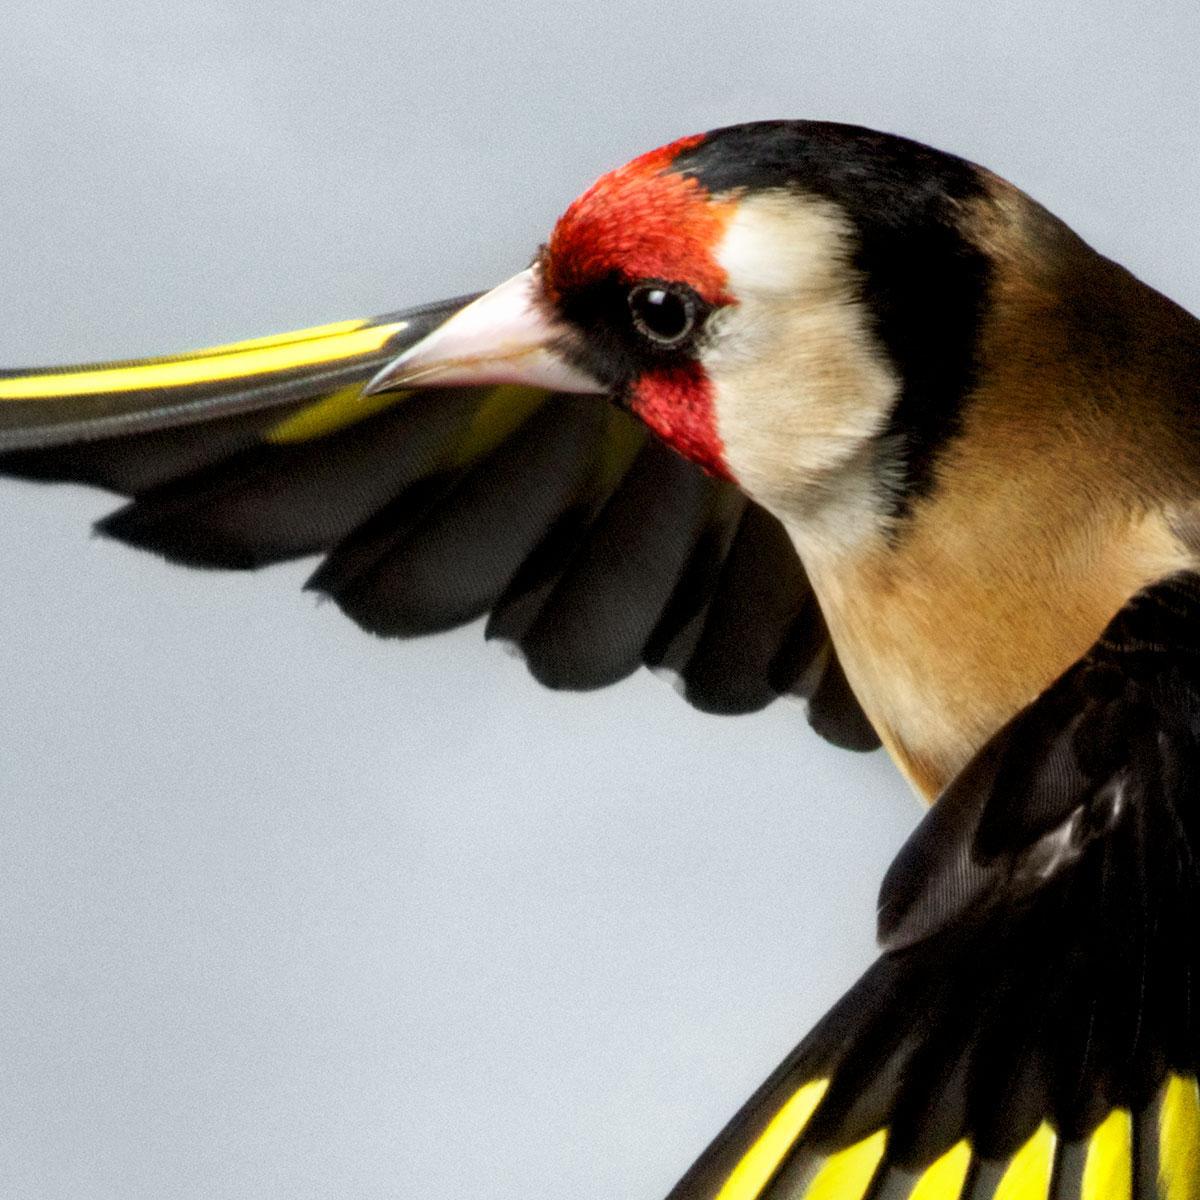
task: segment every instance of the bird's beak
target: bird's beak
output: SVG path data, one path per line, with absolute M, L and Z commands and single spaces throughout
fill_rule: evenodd
M 416 387 L 447 387 L 492 384 L 517 384 L 560 392 L 599 394 L 609 390 L 588 373 L 570 363 L 561 351 L 575 335 L 565 326 L 553 319 L 538 301 L 536 272 L 532 266 L 482 295 L 379 371 L 364 388 L 363 395 Z

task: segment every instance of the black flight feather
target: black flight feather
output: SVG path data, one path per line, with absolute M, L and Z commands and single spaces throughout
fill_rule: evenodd
M 1117 1194 L 1158 1198 L 1163 1146 L 1174 1156 L 1175 1187 L 1194 1159 L 1193 1132 L 1163 1124 L 1168 1083 L 1200 1124 L 1195 1078 L 1200 1070 L 1200 1029 L 1192 993 L 1200 968 L 1200 812 L 1194 795 L 1200 760 L 1200 576 L 1181 573 L 1142 591 L 1114 618 L 1090 652 L 996 734 L 949 787 L 898 856 L 881 891 L 879 930 L 884 953 L 772 1076 L 673 1191 L 670 1200 L 710 1200 L 761 1145 L 766 1129 L 805 1087 L 819 1087 L 811 1114 L 791 1137 L 770 1147 L 777 1158 L 753 1200 L 801 1198 L 828 1158 L 882 1137 L 848 1200 L 870 1200 L 916 1180 L 960 1145 L 964 1195 L 989 1200 L 1015 1155 L 1046 1127 L 1047 1186 L 1028 1195 L 1078 1197 L 1096 1130 L 1114 1114 L 1126 1123 Z
M 866 749 L 877 744 L 853 695 L 831 674 L 832 649 L 795 551 L 779 524 L 728 484 L 716 482 L 657 442 L 631 417 L 595 397 L 512 397 L 490 388 L 415 391 L 379 409 L 356 392 L 378 369 L 465 304 L 466 297 L 346 325 L 356 349 L 346 354 L 342 328 L 309 330 L 271 341 L 270 363 L 231 374 L 246 346 L 220 347 L 174 358 L 2 373 L 4 383 L 42 395 L 0 401 L 0 475 L 98 484 L 130 499 L 98 524 L 99 532 L 190 566 L 248 568 L 312 554 L 325 555 L 309 586 L 331 596 L 360 626 L 382 635 L 411 636 L 451 627 L 490 611 L 486 635 L 515 642 L 538 678 L 557 687 L 594 687 L 620 679 L 642 663 L 674 669 L 690 702 L 713 712 L 749 712 L 788 692 L 814 696 L 813 723 L 838 743 Z M 162 365 L 186 367 L 190 383 L 166 385 Z M 297 366 L 296 346 L 312 360 Z

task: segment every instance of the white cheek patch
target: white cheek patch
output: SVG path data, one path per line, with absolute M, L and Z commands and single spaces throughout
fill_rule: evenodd
M 870 443 L 881 432 L 898 397 L 899 383 L 889 360 L 872 336 L 850 259 L 852 236 L 846 217 L 829 201 L 783 191 L 748 197 L 741 202 L 717 253 L 738 303 L 717 314 L 702 362 L 713 387 L 716 424 L 732 474 L 746 490 L 804 538 L 807 532 L 818 542 L 854 540 L 878 529 L 882 516 L 878 502 L 882 492 Z
M 848 220 L 833 202 L 788 191 L 779 190 L 760 193 L 740 200 L 715 257 L 727 273 L 732 295 L 791 296 L 843 285 L 851 232 Z

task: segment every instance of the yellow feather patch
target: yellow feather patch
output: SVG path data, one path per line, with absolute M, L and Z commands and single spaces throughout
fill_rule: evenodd
M 329 395 L 283 420 L 265 434 L 265 440 L 274 444 L 290 444 L 326 436 L 406 399 L 412 391 L 399 391 L 362 396 L 362 384 L 352 384 Z M 503 384 L 494 388 L 478 407 L 459 446 L 455 465 L 463 465 L 495 446 L 506 437 L 546 399 L 548 393 L 543 390 Z
M 376 351 L 409 322 L 401 321 L 375 326 L 353 321 L 213 348 L 186 356 L 46 372 L 0 379 L 0 400 L 24 400 L 190 386 L 273 373 L 356 357 Z
M 923 1172 L 908 1200 L 959 1200 L 970 1167 L 972 1155 L 970 1145 L 964 1140 L 954 1146 Z
M 886 1146 L 887 1130 L 881 1129 L 871 1136 L 836 1154 L 826 1161 L 803 1195 L 805 1200 L 860 1200 L 871 1183 Z
M 283 420 L 266 432 L 264 440 L 273 444 L 288 444 L 306 441 L 329 435 L 346 426 L 366 418 L 402 400 L 411 393 L 400 391 L 362 395 L 362 383 L 356 383 L 336 391 Z
M 1087 1152 L 1082 1187 L 1082 1200 L 1132 1200 L 1132 1117 L 1128 1110 L 1116 1108 L 1092 1135 Z
M 1200 1200 L 1200 1095 L 1195 1077 L 1171 1076 L 1163 1097 L 1160 1121 L 1160 1186 L 1164 1200 Z
M 1050 1126 L 1044 1122 L 1024 1145 L 1015 1154 L 994 1195 L 994 1200 L 1048 1200 L 1057 1138 Z
M 223 354 L 242 350 L 273 346 L 320 338 L 364 328 L 370 323 L 365 319 L 351 319 L 283 333 L 242 340 L 184 353 L 175 357 L 180 359 Z
M 514 385 L 500 385 L 493 388 L 476 410 L 462 439 L 457 446 L 455 465 L 465 465 L 495 446 L 512 432 L 545 401 L 548 394 L 545 390 Z
M 780 1166 L 811 1118 L 829 1086 L 829 1080 L 815 1080 L 804 1085 L 783 1105 L 732 1171 L 714 1200 L 756 1200 Z

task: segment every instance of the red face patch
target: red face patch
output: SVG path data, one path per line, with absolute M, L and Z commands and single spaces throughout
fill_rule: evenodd
M 614 276 L 632 282 L 645 279 L 684 282 L 713 307 L 734 303 L 727 291 L 727 274 L 715 256 L 736 208 L 736 202 L 714 200 L 696 179 L 669 170 L 678 154 L 702 142 L 704 134 L 685 138 L 643 155 L 602 177 L 570 205 L 555 227 L 542 261 L 546 289 L 552 300 Z M 700 363 L 684 358 L 676 364 L 654 367 L 632 383 L 630 409 L 666 443 L 719 478 L 732 479 L 716 425 L 713 389 Z
M 732 480 L 733 476 L 724 457 L 724 447 L 717 430 L 712 384 L 698 363 L 693 361 L 649 372 L 634 385 L 630 405 L 632 411 L 659 437 L 683 456 L 695 462 L 717 478 Z
M 687 282 L 707 303 L 728 303 L 726 273 L 714 256 L 736 205 L 713 200 L 696 179 L 670 172 L 670 165 L 680 153 L 702 142 L 704 135 L 695 135 L 654 150 L 603 176 L 571 204 L 555 226 L 544 261 L 547 287 L 552 297 L 618 273 L 628 279 L 660 279 Z

